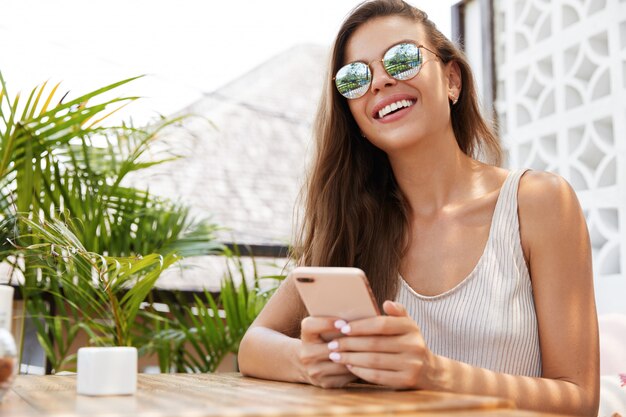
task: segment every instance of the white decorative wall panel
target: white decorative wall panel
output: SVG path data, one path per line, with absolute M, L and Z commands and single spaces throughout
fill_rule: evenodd
M 495 56 L 497 80 L 496 109 L 507 158 L 506 165 L 513 168 L 526 167 L 558 173 L 567 179 L 576 191 L 587 219 L 593 250 L 595 290 L 599 313 L 626 312 L 626 0 L 495 0 Z

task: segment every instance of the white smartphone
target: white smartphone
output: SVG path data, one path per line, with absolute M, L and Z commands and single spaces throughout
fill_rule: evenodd
M 345 267 L 297 267 L 291 273 L 297 289 L 308 312 L 312 316 L 328 316 L 337 317 L 347 321 L 377 316 L 380 312 L 365 274 L 361 269 Z

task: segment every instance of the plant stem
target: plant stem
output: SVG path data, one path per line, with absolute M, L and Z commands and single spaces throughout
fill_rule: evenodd
M 116 345 L 119 346 L 124 346 L 123 339 L 124 339 L 121 328 L 122 324 L 121 320 L 119 316 L 119 304 L 117 303 L 117 299 L 114 294 L 111 287 L 104 277 L 105 272 L 101 272 L 99 275 L 101 280 L 105 285 L 106 292 L 109 298 L 109 301 L 112 307 L 112 311 L 114 316 L 114 320 L 117 340 Z

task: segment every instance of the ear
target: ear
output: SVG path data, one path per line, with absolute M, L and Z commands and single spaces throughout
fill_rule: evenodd
M 462 89 L 462 79 L 461 70 L 459 64 L 455 61 L 450 61 L 446 66 L 446 74 L 448 82 L 448 97 L 450 101 L 454 106 L 460 96 Z

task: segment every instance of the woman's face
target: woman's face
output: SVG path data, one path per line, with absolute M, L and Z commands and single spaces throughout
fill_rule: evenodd
M 434 51 L 421 25 L 410 19 L 398 16 L 390 16 L 372 19 L 361 26 L 355 31 L 346 44 L 345 59 L 342 65 L 356 61 L 369 62 L 372 73 L 372 82 L 368 91 L 365 95 L 357 99 L 348 100 L 349 108 L 363 135 L 376 146 L 389 154 L 405 150 L 429 137 L 435 138 L 450 126 L 449 96 L 454 95 L 450 73 L 452 65 L 445 65 L 432 52 L 422 49 L 424 60 L 420 71 L 414 78 L 404 81 L 395 80 L 384 70 L 381 60 L 385 52 L 392 46 L 404 41 L 410 41 Z M 381 117 L 379 111 L 386 106 L 400 101 L 411 106 L 400 109 Z

